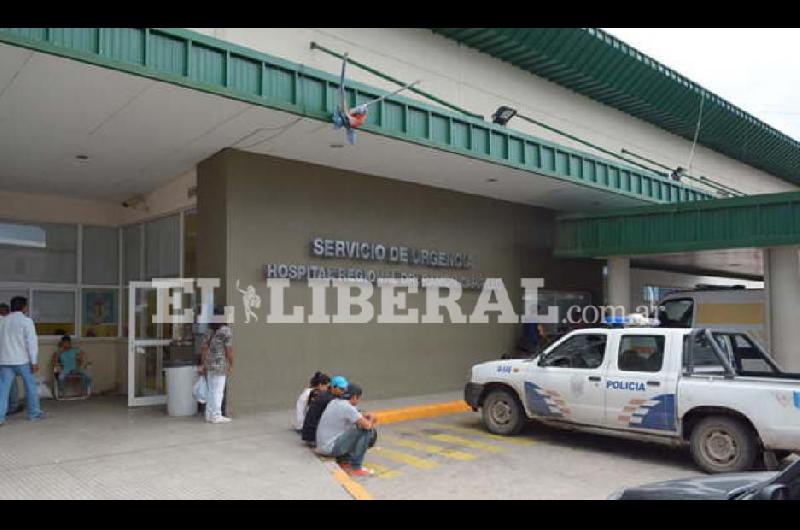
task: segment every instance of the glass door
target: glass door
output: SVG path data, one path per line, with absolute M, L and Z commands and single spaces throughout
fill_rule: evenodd
M 151 282 L 130 282 L 128 293 L 128 407 L 166 404 L 166 398 L 163 371 L 165 353 L 172 341 L 170 335 L 164 335 L 164 328 L 169 324 L 152 324 L 152 316 L 156 314 L 157 304 L 157 291 Z

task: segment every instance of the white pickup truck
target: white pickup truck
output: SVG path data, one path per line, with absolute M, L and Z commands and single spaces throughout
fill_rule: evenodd
M 465 387 L 465 400 L 476 411 L 481 408 L 484 425 L 493 433 L 511 435 L 519 432 L 528 418 L 623 435 L 689 445 L 695 461 L 702 469 L 714 473 L 750 470 L 762 454 L 769 464 L 800 450 L 800 375 L 783 372 L 770 356 L 747 333 L 701 329 L 637 328 L 600 328 L 573 331 L 560 339 L 534 358 L 485 362 L 472 367 L 469 381 Z

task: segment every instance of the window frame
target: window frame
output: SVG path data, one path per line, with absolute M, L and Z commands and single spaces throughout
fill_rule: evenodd
M 0 290 L 15 290 L 26 293 L 32 312 L 36 309 L 34 291 L 72 292 L 74 297 L 74 330 L 73 338 L 91 342 L 114 341 L 125 339 L 123 331 L 124 296 L 129 282 L 123 277 L 125 252 L 124 228 L 138 225 L 140 234 L 139 259 L 139 277 L 129 281 L 141 281 L 145 274 L 145 224 L 166 217 L 179 216 L 179 232 L 178 239 L 180 248 L 179 257 L 180 278 L 186 273 L 185 254 L 185 216 L 189 213 L 197 213 L 196 204 L 134 222 L 112 226 L 93 223 L 55 223 L 47 221 L 26 220 L 3 218 L 2 222 L 25 225 L 56 224 L 76 226 L 77 231 L 76 254 L 76 283 L 52 283 L 46 282 L 6 281 L 0 280 Z M 117 245 L 118 259 L 117 284 L 105 284 L 83 283 L 84 226 L 112 228 L 117 229 Z M 83 291 L 88 290 L 100 290 L 115 290 L 117 294 L 117 334 L 112 337 L 83 337 Z M 42 342 L 57 342 L 61 336 L 53 335 L 37 335 Z

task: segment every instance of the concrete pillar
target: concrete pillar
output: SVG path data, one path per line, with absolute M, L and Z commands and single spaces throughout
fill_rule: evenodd
M 605 305 L 612 306 L 623 306 L 625 309 L 624 315 L 631 313 L 631 298 L 630 287 L 631 283 L 630 274 L 630 262 L 628 258 L 609 258 L 607 261 L 607 293 L 608 299 Z
M 769 349 L 772 355 L 785 371 L 800 372 L 800 322 L 798 322 L 798 305 L 800 305 L 800 246 L 784 246 L 764 250 L 764 263 L 766 302 L 767 331 L 769 339 Z

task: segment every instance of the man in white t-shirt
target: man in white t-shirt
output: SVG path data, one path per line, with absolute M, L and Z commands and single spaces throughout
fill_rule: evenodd
M 374 474 L 373 470 L 363 467 L 362 464 L 367 450 L 374 445 L 377 435 L 375 428 L 378 419 L 372 414 L 360 412 L 356 407 L 361 398 L 362 392 L 361 388 L 357 385 L 350 383 L 342 399 L 332 400 L 323 413 L 318 426 L 316 436 L 317 451 L 321 454 L 327 456 L 334 456 L 341 467 L 350 474 L 356 476 L 369 476 Z
M 10 314 L 2 319 L 0 326 L 0 425 L 4 424 L 7 411 L 9 395 L 13 380 L 17 375 L 22 376 L 28 409 L 29 420 L 36 421 L 48 417 L 40 408 L 37 386 L 34 374 L 38 373 L 38 341 L 34 323 L 26 314 L 29 308 L 26 297 L 17 296 L 10 300 Z

